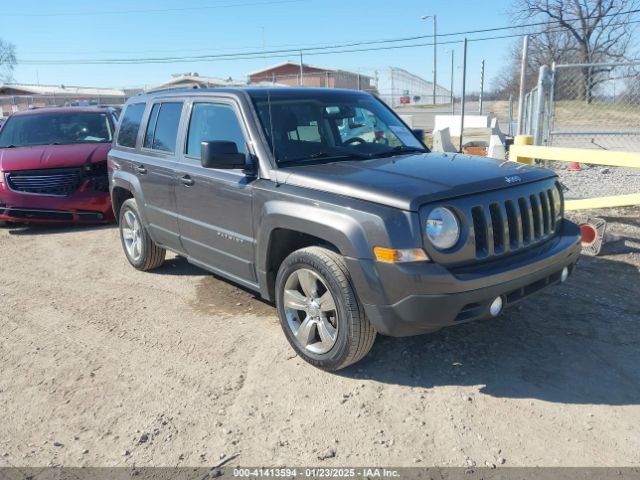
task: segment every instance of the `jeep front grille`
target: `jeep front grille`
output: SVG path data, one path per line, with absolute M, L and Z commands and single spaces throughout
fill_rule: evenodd
M 515 198 L 471 207 L 473 235 L 475 242 L 476 258 L 483 258 L 520 250 L 531 245 L 541 242 L 553 236 L 558 225 L 560 211 L 556 211 L 560 202 L 558 190 L 554 188 L 548 188 Z
M 35 194 L 39 194 L 63 196 L 68 195 L 76 191 L 80 188 L 83 178 L 82 172 L 80 168 L 64 168 L 62 169 L 32 170 L 7 173 L 6 177 L 9 188 L 14 191 Z

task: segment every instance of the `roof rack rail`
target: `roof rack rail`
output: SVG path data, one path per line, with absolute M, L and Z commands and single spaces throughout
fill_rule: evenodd
M 184 86 L 170 87 L 162 88 L 146 91 L 141 92 L 137 95 L 141 95 L 150 94 L 164 92 L 172 91 L 191 90 L 196 89 L 200 89 L 204 88 L 198 85 L 194 84 L 195 85 L 188 86 Z

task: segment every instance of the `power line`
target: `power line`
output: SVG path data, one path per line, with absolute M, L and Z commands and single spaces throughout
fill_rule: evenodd
M 297 54 L 301 49 L 303 52 L 316 50 L 322 47 L 327 48 L 340 48 L 364 45 L 369 45 L 389 43 L 398 43 L 408 41 L 422 40 L 427 38 L 431 39 L 434 35 L 430 34 L 396 38 L 391 38 L 376 40 L 363 40 L 343 42 L 338 44 L 334 43 L 317 43 L 312 46 L 308 46 L 297 44 L 288 44 L 274 45 L 274 47 L 297 47 L 285 50 L 277 50 L 261 51 L 262 54 L 291 52 Z M 529 28 L 539 26 L 548 26 L 554 24 L 561 24 L 561 21 L 546 21 L 515 25 L 457 32 L 440 33 L 435 37 L 442 37 L 461 36 L 482 33 L 487 33 L 508 30 Z M 133 51 L 129 50 L 125 51 L 111 51 L 111 53 L 137 53 L 160 52 L 176 52 L 228 50 L 236 50 L 242 48 L 260 48 L 256 46 L 254 47 L 234 47 L 222 49 L 190 49 Z M 597 18 L 605 18 L 625 15 L 629 15 L 640 12 L 640 9 L 636 9 L 608 14 L 601 17 L 595 16 L 585 17 L 586 20 Z M 280 2 L 264 2 L 261 4 L 295 2 L 307 1 L 305 0 L 280 0 Z M 189 9 L 218 8 L 214 6 L 208 6 L 206 7 L 186 7 L 180 10 Z M 33 54 L 59 54 L 68 52 L 30 52 Z M 107 51 L 97 52 L 94 51 L 90 52 L 76 52 L 79 53 L 110 53 Z M 578 21 L 579 18 L 565 19 L 565 21 L 570 22 Z M 158 60 L 164 57 L 156 58 L 152 57 L 148 60 Z M 156 11 L 168 11 L 172 9 L 159 9 Z M 257 52 L 247 52 L 246 55 L 252 55 Z M 243 6 L 238 3 L 231 6 Z M 127 59 L 112 59 L 118 61 Z M 238 53 L 239 56 L 244 53 Z M 206 55 L 201 58 L 210 56 Z M 136 10 L 141 12 L 144 10 Z M 611 25 L 614 26 L 621 24 Z
M 31 59 L 20 60 L 19 63 L 33 65 L 97 65 L 108 64 L 113 65 L 120 64 L 124 65 L 129 64 L 192 63 L 216 60 L 216 61 L 231 60 L 247 60 L 259 58 L 283 58 L 302 52 L 306 55 L 320 55 L 361 52 L 432 46 L 434 43 L 424 43 L 397 45 L 390 46 L 385 44 L 404 42 L 432 38 L 432 34 L 418 36 L 372 41 L 358 41 L 339 44 L 328 44 L 324 46 L 317 46 L 233 53 L 200 55 L 187 57 L 183 56 L 178 57 L 174 56 L 135 58 L 76 59 L 45 60 L 41 59 Z M 452 33 L 445 33 L 437 36 L 444 37 L 524 28 L 560 22 L 543 22 L 462 32 Z M 520 37 L 522 33 L 473 39 L 468 40 L 472 42 Z M 617 16 L 640 12 L 640 9 L 606 15 L 605 17 Z M 562 31 L 565 29 L 556 27 L 537 34 Z M 463 40 L 453 40 L 451 41 L 437 42 L 441 45 L 459 43 Z M 617 26 L 638 23 L 638 21 L 630 21 L 609 26 Z M 378 45 L 374 47 L 351 49 L 363 45 Z
M 227 55 L 185 58 L 169 58 L 152 60 L 132 59 L 115 61 L 111 60 L 93 60 L 71 61 L 62 60 L 58 61 L 23 61 L 22 64 L 37 65 L 126 65 L 144 63 L 156 64 L 175 63 L 191 63 L 208 62 L 213 60 L 218 61 L 245 60 L 262 59 L 266 57 L 262 52 L 254 52 L 240 55 Z M 428 43 L 420 43 L 404 45 L 393 45 L 365 48 L 334 50 L 323 50 L 310 52 L 306 52 L 304 56 L 312 56 L 373 51 L 423 47 L 428 46 L 433 46 L 432 42 Z M 481 38 L 469 39 L 469 42 L 475 42 L 520 37 L 522 34 L 511 34 L 513 35 L 496 36 Z M 289 57 L 293 54 L 297 54 L 300 50 L 293 50 L 286 53 L 280 53 L 270 54 L 265 58 L 284 58 Z M 450 40 L 452 41 L 439 42 L 438 45 L 442 45 L 462 43 L 464 40 Z
M 208 55 L 191 57 L 166 57 L 151 59 L 136 58 L 122 59 L 91 59 L 69 60 L 26 60 L 19 63 L 31 65 L 125 65 L 145 63 L 150 64 L 195 63 L 214 61 L 248 60 L 268 58 L 285 58 L 299 53 L 300 49 L 291 49 L 287 50 L 274 50 L 267 52 L 260 51 L 231 54 Z M 364 52 L 433 46 L 433 42 L 396 45 L 382 45 L 366 48 L 349 48 L 351 45 L 338 46 L 331 48 L 312 48 L 304 50 L 306 56 L 312 56 Z M 478 42 L 521 37 L 522 33 L 468 39 L 469 42 Z M 445 45 L 463 43 L 462 39 L 438 42 L 438 45 Z M 559 32 L 564 29 L 558 28 L 530 35 L 535 36 L 550 32 Z M 625 24 L 640 23 L 639 20 L 626 22 Z

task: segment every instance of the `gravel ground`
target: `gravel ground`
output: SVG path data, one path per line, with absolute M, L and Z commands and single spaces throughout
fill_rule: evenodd
M 566 163 L 559 164 L 555 161 L 550 165 L 558 174 L 561 181 L 568 189 L 565 193 L 566 199 L 575 199 L 629 194 L 634 193 L 640 194 L 640 169 L 635 169 L 611 167 L 582 165 L 580 171 L 571 171 Z
M 207 466 L 238 453 L 229 465 L 255 466 L 356 465 L 431 466 L 640 466 L 640 273 L 640 208 L 597 212 L 610 221 L 610 230 L 626 237 L 626 244 L 611 245 L 604 257 L 584 258 L 568 284 L 544 292 L 496 320 L 466 324 L 426 336 L 398 339 L 380 337 L 368 358 L 336 375 L 317 370 L 295 356 L 284 338 L 273 309 L 249 293 L 188 264 L 183 258 L 171 257 L 156 273 L 139 273 L 126 264 L 115 227 L 91 229 L 53 228 L 0 228 L 0 247 L 4 260 L 0 275 L 0 466 Z

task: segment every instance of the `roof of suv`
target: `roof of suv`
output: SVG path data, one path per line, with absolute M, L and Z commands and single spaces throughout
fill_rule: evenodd
M 159 97 L 205 96 L 208 94 L 214 94 L 218 93 L 236 95 L 240 95 L 247 94 L 251 96 L 261 95 L 286 96 L 324 96 L 343 95 L 347 94 L 368 96 L 368 93 L 356 90 L 328 88 L 298 87 L 247 86 L 245 87 L 195 88 L 189 88 L 169 89 L 146 93 L 129 99 L 129 102 L 135 103 L 136 100 L 143 100 Z

